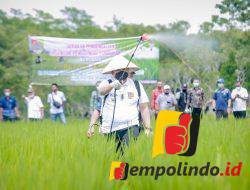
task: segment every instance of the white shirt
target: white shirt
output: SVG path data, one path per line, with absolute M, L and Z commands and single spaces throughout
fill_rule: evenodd
M 242 87 L 238 88 L 237 86 L 232 92 L 231 94 L 231 98 L 234 99 L 238 93 L 242 98 L 237 97 L 234 101 L 233 99 L 233 111 L 246 111 L 246 108 L 247 100 L 245 100 L 241 99 L 243 98 L 245 99 L 249 98 L 248 97 L 248 93 L 246 89 Z
M 42 119 L 41 111 L 42 110 L 40 109 L 44 107 L 42 102 L 39 96 L 34 96 L 33 98 L 29 97 L 27 97 L 25 98 L 28 110 L 28 118 L 38 119 Z
M 56 94 L 53 92 L 49 94 L 48 95 L 48 102 L 50 105 L 50 113 L 53 114 L 62 113 L 63 111 L 63 106 L 62 106 L 59 108 L 55 107 L 53 104 L 53 100 L 61 104 L 62 105 L 66 100 L 64 93 L 60 91 L 57 91 Z
M 111 132 L 127 128 L 134 125 L 138 125 L 139 123 L 138 116 L 139 112 L 138 103 L 138 93 L 134 84 L 134 82 L 132 79 L 128 78 L 125 84 L 123 84 L 120 90 L 116 90 L 116 102 L 114 118 Z M 115 90 L 113 88 L 110 93 L 108 95 L 105 101 L 105 104 L 102 109 L 102 125 L 100 128 L 100 132 L 103 133 L 110 133 L 110 130 L 113 116 L 114 104 L 115 100 L 114 95 Z M 140 85 L 141 97 L 140 95 L 139 104 L 150 102 L 149 101 L 147 95 L 141 83 L 139 83 Z M 109 84 L 107 80 L 101 82 L 100 86 Z
M 171 93 L 167 94 L 163 93 L 159 95 L 156 101 L 158 103 L 160 111 L 161 110 L 175 110 L 175 105 L 177 105 L 177 102 L 174 95 Z

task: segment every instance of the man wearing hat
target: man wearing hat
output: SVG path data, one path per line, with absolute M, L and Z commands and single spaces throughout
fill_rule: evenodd
M 215 92 L 213 96 L 213 109 L 216 113 L 216 117 L 217 119 L 224 118 L 228 118 L 228 114 L 230 113 L 231 99 L 231 95 L 230 90 L 224 87 L 224 79 L 221 78 L 217 80 L 218 89 Z
M 175 110 L 175 105 L 176 107 L 177 103 L 175 96 L 171 93 L 171 89 L 169 85 L 165 85 L 164 88 L 164 93 L 160 94 L 157 99 L 156 101 L 157 103 L 157 111 L 162 110 Z
M 35 95 L 34 89 L 30 88 L 28 90 L 28 96 L 24 96 L 23 94 L 23 97 L 27 106 L 28 112 L 28 119 L 32 121 L 39 120 L 43 119 L 44 115 L 44 107 L 40 97 Z
M 148 106 L 149 101 L 145 91 L 141 83 L 138 83 L 140 90 L 140 96 L 135 83 L 132 79 L 128 77 L 129 73 L 140 69 L 131 61 L 128 65 L 128 60 L 122 56 L 118 55 L 113 58 L 107 66 L 103 69 L 103 74 L 111 74 L 110 79 L 102 81 L 98 87 L 100 94 L 104 96 L 101 114 L 102 119 L 100 130 L 100 132 L 104 134 L 115 135 L 117 146 L 116 151 L 121 150 L 123 154 L 123 144 L 128 145 L 129 141 L 129 136 L 138 137 L 140 131 L 139 122 L 139 111 L 141 114 L 146 134 L 149 134 L 151 130 L 150 123 L 150 114 Z

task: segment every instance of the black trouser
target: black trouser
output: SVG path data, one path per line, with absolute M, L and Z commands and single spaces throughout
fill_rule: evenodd
M 28 120 L 34 122 L 38 121 L 42 121 L 42 119 L 36 118 L 28 118 Z
M 185 111 L 186 106 L 184 104 L 183 106 L 181 105 L 178 106 L 178 111 L 183 112 Z
M 233 114 L 236 119 L 242 118 L 246 118 L 246 111 L 233 111 Z
M 224 119 L 228 118 L 228 114 L 227 110 L 216 110 L 216 118 L 219 119 L 224 118 Z
M 202 108 L 192 108 L 192 119 L 195 120 L 196 120 L 197 125 L 200 126 L 200 120 L 202 116 Z
M 190 142 L 187 151 L 184 153 L 179 155 L 186 156 L 191 156 L 195 153 L 197 145 L 198 138 L 199 132 L 200 122 L 202 113 L 202 109 L 200 108 L 192 108 L 192 120 L 190 126 Z
M 140 133 L 140 126 L 136 125 L 130 127 L 129 128 L 123 129 L 116 131 L 113 132 L 108 135 L 108 139 L 109 138 L 114 135 L 115 136 L 115 140 L 117 144 L 116 148 L 116 152 L 120 151 L 122 156 L 124 153 L 124 145 L 127 146 L 129 145 L 130 136 L 134 138 L 134 140 L 136 140 Z
M 18 118 L 14 117 L 15 118 L 7 116 L 3 115 L 3 121 L 8 121 L 13 122 L 17 120 L 17 119 Z
M 154 113 L 155 119 L 156 121 L 158 114 L 158 113 Z
M 195 117 L 200 119 L 201 118 L 202 108 L 192 108 L 192 117 L 194 118 Z

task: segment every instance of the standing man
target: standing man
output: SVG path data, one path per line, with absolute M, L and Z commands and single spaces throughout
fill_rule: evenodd
M 188 95 L 187 88 L 188 88 L 187 84 L 183 84 L 182 86 L 182 90 L 176 94 L 177 103 L 178 105 L 178 110 L 182 112 L 184 112 L 187 105 Z
M 193 82 L 193 88 L 188 91 L 187 106 L 187 110 L 192 113 L 192 117 L 194 118 L 195 117 L 200 123 L 201 112 L 202 114 L 202 109 L 204 102 L 205 97 L 204 96 L 204 92 L 202 88 L 200 86 L 200 80 L 198 79 L 194 79 Z
M 14 96 L 11 96 L 11 92 L 10 88 L 6 88 L 5 90 L 4 88 L 4 95 L 0 100 L 0 121 L 14 121 L 21 117 L 20 116 L 18 108 L 18 105 L 16 100 Z
M 216 113 L 216 117 L 217 119 L 224 118 L 228 118 L 228 114 L 230 113 L 231 99 L 231 94 L 229 90 L 230 89 L 225 88 L 224 85 L 224 79 L 220 78 L 217 82 L 218 88 L 215 92 L 213 96 L 213 109 Z
M 158 108 L 157 101 L 156 101 L 159 95 L 163 93 L 164 91 L 162 81 L 158 81 L 157 84 L 156 88 L 152 91 L 151 98 L 151 109 L 154 113 L 155 117 L 156 120 L 157 117 L 157 113 L 158 115 L 157 108 Z
M 150 121 L 150 114 L 148 105 L 149 101 L 145 91 L 141 83 L 138 83 L 140 87 L 140 95 L 139 97 L 135 83 L 132 79 L 128 78 L 128 73 L 134 70 L 140 69 L 134 64 L 131 61 L 128 66 L 128 60 L 123 57 L 119 55 L 113 58 L 107 66 L 103 69 L 103 74 L 110 74 L 113 76 L 108 80 L 102 81 L 98 88 L 100 94 L 104 96 L 101 117 L 102 115 L 102 121 L 100 129 L 101 133 L 110 135 L 114 135 L 117 143 L 116 152 L 120 150 L 122 155 L 124 152 L 123 146 L 129 144 L 130 133 L 133 138 L 137 138 L 140 132 L 139 119 L 139 112 L 141 112 L 142 119 L 144 124 L 145 132 L 147 135 L 151 132 Z
M 50 105 L 50 112 L 51 120 L 56 122 L 57 118 L 60 118 L 62 123 L 65 124 L 66 124 L 66 121 L 64 113 L 64 108 L 66 101 L 66 100 L 65 96 L 63 92 L 58 90 L 58 85 L 55 83 L 54 82 L 51 86 L 51 92 L 52 93 L 48 94 L 48 98 L 47 101 Z
M 156 110 L 158 111 L 163 110 L 175 110 L 175 106 L 177 105 L 177 102 L 174 95 L 171 93 L 171 89 L 169 85 L 165 85 L 164 88 L 164 93 L 160 94 L 157 99 L 156 102 L 157 102 L 157 106 Z
M 237 88 L 233 89 L 231 96 L 233 103 L 233 113 L 234 117 L 238 119 L 239 118 L 245 118 L 246 116 L 246 110 L 247 106 L 248 94 L 247 89 L 242 87 L 242 82 L 238 80 L 236 83 L 236 87 Z
M 35 121 L 42 120 L 44 116 L 44 107 L 40 97 L 35 95 L 34 89 L 30 88 L 28 90 L 28 96 L 23 96 L 24 99 L 28 109 L 28 119 L 32 121 Z

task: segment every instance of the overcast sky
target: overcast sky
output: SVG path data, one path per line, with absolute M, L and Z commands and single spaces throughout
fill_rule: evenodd
M 211 19 L 211 15 L 219 13 L 215 8 L 215 4 L 220 3 L 221 0 L 144 0 L 146 1 L 138 0 L 0 0 L 0 8 L 8 12 L 10 8 L 21 9 L 25 12 L 33 13 L 32 8 L 43 10 L 52 14 L 56 17 L 62 17 L 60 10 L 67 6 L 73 6 L 87 11 L 87 13 L 93 16 L 93 20 L 98 24 L 102 26 L 111 24 L 113 15 L 115 15 L 124 22 L 129 23 L 141 23 L 154 25 L 158 23 L 163 24 L 167 24 L 174 21 L 181 20 L 187 20 L 191 25 L 191 30 L 188 32 L 197 32 L 199 29 L 199 25 L 204 21 L 208 21 Z

